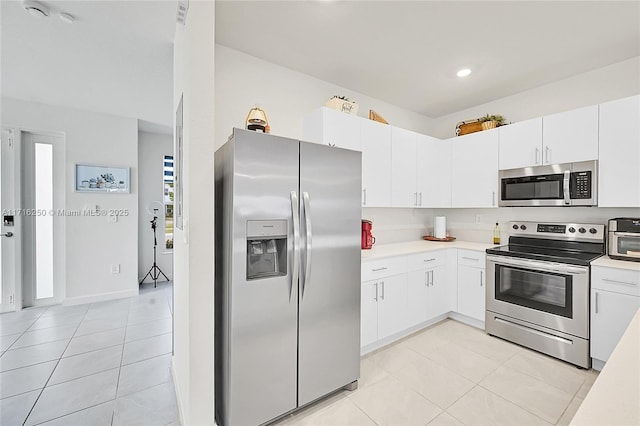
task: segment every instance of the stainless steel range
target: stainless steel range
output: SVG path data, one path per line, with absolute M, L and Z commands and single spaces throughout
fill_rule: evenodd
M 486 332 L 555 357 L 584 368 L 589 368 L 591 364 L 589 352 L 589 319 L 590 263 L 605 253 L 606 226 L 598 224 L 511 222 L 509 226 L 510 236 L 508 245 L 487 249 Z

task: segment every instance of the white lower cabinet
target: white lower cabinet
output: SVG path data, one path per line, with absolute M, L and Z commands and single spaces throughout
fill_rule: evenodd
M 361 346 L 366 346 L 379 340 L 401 331 L 407 327 L 406 317 L 407 305 L 407 274 L 405 273 L 362 283 L 361 320 Z
M 591 333 L 590 340 L 591 358 L 606 362 L 640 306 L 640 271 L 624 270 L 604 267 L 592 266 L 591 293 Z
M 416 325 L 444 314 L 454 309 L 451 294 L 451 289 L 453 285 L 448 278 L 446 263 L 447 259 L 446 250 L 409 256 L 408 264 L 410 269 L 408 276 L 407 321 L 407 327 Z
M 485 297 L 486 292 L 485 257 L 485 253 L 466 250 L 458 250 L 458 279 L 457 312 L 468 317 L 484 322 L 485 320 Z

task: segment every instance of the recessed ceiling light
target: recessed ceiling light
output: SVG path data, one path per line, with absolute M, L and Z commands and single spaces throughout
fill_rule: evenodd
M 49 8 L 42 4 L 36 1 L 26 0 L 22 2 L 24 9 L 28 11 L 32 16 L 39 17 L 49 17 Z
M 471 74 L 471 70 L 467 68 L 466 68 L 459 70 L 456 75 L 459 77 L 465 77 Z
M 62 13 L 62 11 L 59 15 L 60 20 L 66 23 L 71 24 L 75 21 L 75 17 L 74 16 L 67 13 Z

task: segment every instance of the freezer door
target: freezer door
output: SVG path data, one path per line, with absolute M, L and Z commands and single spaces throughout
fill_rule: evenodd
M 301 245 L 302 260 L 300 269 L 299 314 L 298 405 L 302 406 L 359 378 L 360 354 L 360 272 L 361 254 L 360 243 L 361 221 L 361 153 L 338 148 L 300 142 Z
M 226 425 L 259 425 L 296 408 L 297 330 L 297 278 L 294 274 L 294 220 L 299 218 L 297 199 L 299 161 L 299 142 L 293 140 L 241 130 L 234 130 L 235 147 L 234 160 L 232 271 L 230 295 L 230 335 L 228 352 L 230 373 L 228 387 L 230 394 Z M 287 222 L 286 229 L 286 264 L 278 269 L 278 273 L 256 278 L 248 274 L 248 251 L 254 250 L 248 242 L 263 231 L 255 229 L 260 225 L 265 227 L 266 243 L 263 250 L 269 250 L 270 232 L 281 236 L 279 227 L 283 220 Z M 272 223 L 272 232 L 267 228 Z

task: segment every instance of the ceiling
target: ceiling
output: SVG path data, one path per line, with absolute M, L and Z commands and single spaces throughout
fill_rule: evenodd
M 368 1 L 218 1 L 216 5 L 216 42 L 240 51 L 416 112 L 435 118 L 640 55 L 640 1 Z M 456 71 L 465 67 L 472 69 L 472 74 L 464 79 L 456 77 Z
M 0 4 L 1 24 L 2 95 L 27 100 L 137 118 L 142 121 L 142 126 L 157 132 L 170 131 L 173 120 L 173 75 L 173 43 L 176 21 L 177 1 L 42 1 L 52 10 L 49 18 L 36 18 L 24 11 L 21 0 L 2 0 Z M 63 23 L 56 14 L 61 11 L 72 14 L 77 20 L 72 24 Z

